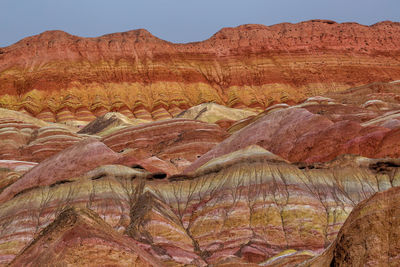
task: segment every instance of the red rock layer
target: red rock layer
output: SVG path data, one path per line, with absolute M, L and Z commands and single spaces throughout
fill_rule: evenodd
M 126 155 L 131 155 L 138 159 L 145 159 L 154 156 L 172 163 L 180 170 L 181 170 L 227 137 L 227 133 L 217 125 L 196 121 L 184 119 L 174 119 L 168 120 L 129 127 L 116 131 L 105 137 L 100 140 L 116 152 L 122 152 Z
M 168 176 L 174 175 L 179 173 L 178 168 L 169 161 L 162 160 L 158 157 L 154 156 L 148 158 L 140 159 L 140 160 L 134 157 L 130 156 L 124 156 L 116 161 L 115 164 L 121 164 L 119 165 L 129 166 L 136 169 L 143 169 L 151 173 L 161 175 L 160 178 L 164 178 Z M 166 176 L 163 176 L 164 173 Z
M 48 158 L 32 169 L 28 172 L 16 182 L 6 188 L 0 195 L 0 203 L 4 202 L 23 190 L 38 186 L 51 185 L 69 178 L 80 175 L 98 166 L 111 163 L 119 159 L 121 157 L 102 143 L 94 139 L 87 139 L 77 144 L 72 146 L 53 156 Z
M 21 160 L 21 153 L 19 148 L 24 145 L 26 145 L 29 141 L 33 132 L 40 127 L 29 123 L 24 123 L 20 121 L 11 118 L 9 119 L 0 119 L 0 151 L 1 159 L 6 159 Z
M 95 38 L 82 38 L 59 31 L 52 31 L 26 38 L 13 45 L 0 49 L 0 94 L 20 95 L 18 97 L 8 96 L 2 99 L 2 106 L 18 109 L 53 120 L 54 116 L 47 113 L 47 107 L 51 107 L 56 119 L 62 121 L 72 117 L 86 119 L 103 114 L 108 111 L 124 111 L 144 119 L 162 119 L 177 113 L 175 106 L 185 105 L 192 106 L 203 102 L 214 101 L 234 107 L 244 107 L 263 108 L 272 103 L 297 101 L 307 95 L 319 94 L 325 91 L 336 91 L 353 86 L 379 81 L 388 81 L 400 79 L 400 68 L 398 64 L 400 53 L 400 24 L 395 22 L 383 22 L 370 26 L 348 23 L 339 24 L 331 21 L 314 20 L 295 24 L 285 23 L 272 26 L 254 25 L 244 25 L 234 28 L 224 28 L 206 41 L 186 44 L 174 44 L 158 39 L 145 30 L 140 30 L 111 34 Z M 38 89 L 43 95 L 30 95 L 33 89 Z
M 56 218 L 54 222 L 44 229 L 32 243 L 28 246 L 11 262 L 9 266 L 63 266 L 67 265 L 80 266 L 138 266 L 152 267 L 162 266 L 161 262 L 142 249 L 136 241 L 118 233 L 107 224 L 94 212 L 88 209 L 82 209 L 72 208 L 64 211 Z
M 197 160 L 184 171 L 188 172 L 193 171 L 213 158 L 256 144 L 292 162 L 322 162 L 331 160 L 342 154 L 354 154 L 372 158 L 380 158 L 389 157 L 396 158 L 400 156 L 400 128 L 391 129 L 377 126 L 364 126 L 355 121 L 346 120 L 347 116 L 342 116 L 342 120 L 332 121 L 326 116 L 309 112 L 306 108 L 291 107 L 273 112 L 261 114 L 258 119 L 233 134 Z M 358 109 L 356 107 L 349 116 L 358 116 L 360 121 L 364 115 L 357 113 Z M 335 112 L 339 115 L 335 118 L 341 118 L 340 113 L 336 108 Z M 343 106 L 344 111 L 351 107 Z M 337 108 L 341 106 L 336 104 Z
M 64 128 L 57 126 L 50 126 L 40 127 L 30 123 L 26 123 L 13 119 L 5 119 L 0 119 L 0 159 L 17 160 L 39 162 L 80 141 L 82 137 Z

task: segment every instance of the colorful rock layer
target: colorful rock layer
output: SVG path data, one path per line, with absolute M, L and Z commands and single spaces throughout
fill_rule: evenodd
M 400 193 L 400 188 L 396 187 L 386 191 L 376 194 L 372 197 L 360 203 L 352 212 L 340 231 L 337 238 L 330 248 L 321 255 L 303 264 L 302 266 L 361 266 L 398 266 L 400 263 L 399 255 L 400 251 L 399 227 L 400 219 L 399 209 Z
M 244 25 L 234 28 L 224 28 L 205 41 L 185 44 L 175 44 L 161 40 L 142 29 L 121 33 L 110 34 L 95 38 L 83 38 L 60 31 L 50 31 L 24 39 L 8 47 L 0 48 L 0 105 L 5 108 L 24 111 L 44 120 L 61 122 L 71 120 L 87 122 L 110 111 L 119 112 L 131 118 L 159 120 L 173 117 L 189 107 L 206 102 L 214 102 L 231 107 L 261 110 L 273 103 L 280 102 L 293 103 L 310 96 L 344 89 L 372 82 L 386 82 L 400 79 L 400 69 L 398 62 L 400 55 L 400 24 L 395 22 L 383 22 L 370 26 L 365 26 L 354 23 L 338 23 L 322 20 L 313 20 L 296 24 L 284 23 L 271 26 L 255 25 Z
M 146 170 L 129 168 L 119 165 L 105 165 L 80 175 L 71 175 L 68 180 L 60 181 L 57 174 L 51 176 L 38 187 L 31 186 L 29 190 L 20 187 L 15 190 L 15 196 L 2 204 L 0 211 L 3 228 L 0 253 L 5 264 L 13 259 L 19 250 L 27 246 L 19 259 L 25 259 L 29 250 L 28 240 L 46 238 L 48 230 L 42 230 L 67 207 L 74 206 L 93 210 L 114 229 L 146 245 L 149 252 L 159 260 L 174 265 L 193 264 L 202 266 L 221 263 L 229 258 L 233 262 L 259 263 L 287 250 L 311 251 L 313 255 L 322 251 L 334 240 L 341 226 L 355 205 L 375 192 L 399 185 L 398 167 L 389 167 L 389 171 L 376 171 L 375 165 L 392 166 L 394 162 L 386 162 L 363 159 L 351 159 L 348 163 L 360 161 L 359 166 L 347 166 L 342 162 L 335 167 L 321 166 L 317 169 L 310 169 L 292 165 L 275 157 L 262 148 L 252 147 L 223 159 L 218 163 L 207 166 L 190 176 L 175 175 L 169 179 L 154 179 Z M 38 172 L 39 165 L 23 176 L 21 180 L 43 176 L 43 172 Z M 67 250 L 72 249 L 69 244 L 59 244 Z M 84 230 L 74 235 L 87 235 Z
M 2 150 L 0 165 L 0 264 L 15 266 L 30 264 L 47 265 L 51 257 L 53 264 L 144 266 L 294 266 L 298 264 L 317 266 L 344 265 L 359 262 L 379 264 L 384 261 L 397 259 L 396 245 L 388 246 L 385 237 L 397 232 L 395 205 L 400 178 L 399 143 L 399 103 L 390 94 L 397 95 L 397 84 L 381 84 L 380 94 L 364 94 L 377 84 L 322 96 L 312 97 L 297 105 L 280 104 L 272 106 L 259 114 L 222 107 L 215 104 L 200 105 L 181 113 L 178 118 L 152 122 L 135 120 L 119 113 L 108 113 L 94 120 L 82 129 L 62 124 L 47 123 L 18 112 L 4 111 L 1 116 Z M 360 244 L 381 240 L 377 249 L 360 248 Z M 377 251 L 386 251 L 389 258 L 377 257 Z M 218 121 L 229 122 L 227 127 L 221 127 Z
M 383 22 L 370 26 L 319 20 L 293 24 L 281 24 L 273 26 L 247 25 L 222 30 L 203 43 L 173 44 L 160 40 L 143 30 L 108 35 L 97 38 L 81 38 L 57 31 L 27 38 L 10 47 L 0 49 L 0 106 L 9 109 L 0 108 L 0 266 L 271 266 L 343 266 L 361 265 L 375 266 L 398 266 L 399 244 L 400 128 L 400 50 L 400 23 Z

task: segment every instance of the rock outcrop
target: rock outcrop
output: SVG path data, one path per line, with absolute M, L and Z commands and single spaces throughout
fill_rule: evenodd
M 206 104 L 201 104 L 190 108 L 182 112 L 175 117 L 179 118 L 183 118 L 202 121 L 210 123 L 216 123 L 222 120 L 226 120 L 235 121 L 241 120 L 251 116 L 255 116 L 256 113 L 249 111 L 237 109 L 230 108 L 220 105 L 213 103 L 204 103 Z
M 81 175 L 72 173 L 68 183 L 59 183 L 49 186 L 39 186 L 22 192 L 0 206 L 0 222 L 6 230 L 0 234 L 0 253 L 3 263 L 7 263 L 67 206 L 87 207 L 98 213 L 105 222 L 115 229 L 146 245 L 154 257 L 174 266 L 189 264 L 204 266 L 208 264 L 224 264 L 228 258 L 230 263 L 260 263 L 283 253 L 289 257 L 284 262 L 298 262 L 324 250 L 335 238 L 347 216 L 358 203 L 378 192 L 400 184 L 400 178 L 396 162 L 353 157 L 339 159 L 333 162 L 316 165 L 293 165 L 259 147 L 250 147 L 244 150 L 218 158 L 192 175 L 174 175 L 165 179 L 150 179 L 149 173 L 137 167 L 131 168 L 119 165 L 103 165 Z M 295 249 L 298 253 L 293 255 L 286 251 Z
M 186 119 L 171 119 L 137 126 L 133 126 L 118 130 L 102 138 L 101 141 L 113 150 L 127 156 L 133 156 L 138 159 L 145 159 L 154 156 L 172 163 L 180 170 L 186 167 L 202 155 L 227 137 L 227 133 L 217 125 Z
M 64 121 L 68 120 L 89 121 L 110 111 L 119 112 L 135 118 L 156 120 L 170 118 L 191 106 L 213 101 L 231 107 L 248 107 L 260 110 L 275 102 L 297 102 L 311 95 L 318 95 L 328 91 L 337 91 L 373 82 L 386 82 L 400 79 L 400 70 L 398 63 L 400 52 L 400 24 L 395 22 L 383 22 L 368 26 L 352 23 L 338 23 L 322 20 L 314 20 L 294 24 L 284 23 L 271 26 L 257 25 L 244 25 L 233 28 L 224 28 L 205 41 L 185 44 L 175 44 L 161 40 L 143 29 L 111 34 L 95 38 L 83 38 L 60 31 L 50 31 L 24 39 L 11 46 L 0 48 L 0 102 L 2 107 L 23 111 L 48 121 Z
M 337 121 L 330 120 L 330 115 L 309 112 L 303 105 L 292 107 L 264 113 L 249 121 L 246 127 L 236 125 L 238 129 L 229 137 L 195 161 L 185 172 L 191 172 L 215 157 L 236 151 L 250 145 L 258 145 L 291 162 L 322 162 L 331 160 L 342 154 L 355 154 L 372 158 L 399 157 L 399 144 L 398 139 L 400 137 L 398 128 L 391 129 L 377 126 L 362 125 L 355 120 L 348 120 L 352 116 L 365 116 L 356 109 L 342 117 L 336 115 Z M 336 105 L 335 114 L 341 114 L 340 108 Z
M 400 196 L 400 188 L 396 187 L 383 192 L 377 193 L 370 198 L 358 204 L 347 219 L 340 231 L 336 239 L 329 248 L 319 256 L 303 264 L 302 266 L 394 266 L 398 266 L 400 262 L 399 256 L 400 252 L 400 240 L 399 236 L 400 214 L 399 206 Z
M 39 162 L 88 137 L 87 135 L 81 134 L 77 134 L 74 128 L 65 125 L 55 124 L 48 124 L 42 121 L 21 113 L 20 112 L 10 111 L 10 113 L 0 113 L 8 115 L 0 120 L 0 158 L 3 159 Z
M 66 149 L 42 162 L 30 170 L 17 181 L 9 186 L 0 193 L 0 203 L 10 199 L 20 192 L 34 187 L 50 185 L 64 182 L 68 182 L 68 178 L 80 175 L 98 166 L 116 161 L 120 156 L 102 143 L 94 139 L 87 139 L 79 143 Z
M 148 266 L 157 267 L 163 265 L 159 261 L 143 249 L 137 242 L 118 233 L 107 224 L 94 212 L 88 209 L 84 209 L 70 208 L 63 211 L 52 223 L 39 233 L 35 239 L 11 262 L 9 266 L 61 266 L 65 265 L 84 266 L 102 266 L 106 265 L 121 266 Z
M 88 124 L 77 133 L 86 134 L 104 136 L 110 134 L 115 131 L 126 127 L 131 126 L 143 124 L 150 122 L 145 120 L 135 119 L 133 120 L 120 113 L 115 112 L 111 112 L 97 118 Z

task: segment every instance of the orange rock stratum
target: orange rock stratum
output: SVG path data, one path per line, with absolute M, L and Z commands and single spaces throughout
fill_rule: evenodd
M 351 87 L 377 81 L 385 82 L 400 79 L 400 22 L 382 22 L 368 27 L 355 23 L 338 23 L 322 20 L 313 20 L 296 24 L 284 23 L 271 26 L 257 25 L 244 25 L 234 28 L 224 28 L 205 41 L 185 44 L 176 44 L 161 40 L 144 29 L 106 35 L 95 38 L 83 38 L 60 31 L 50 31 L 24 39 L 8 47 L 0 48 L 0 105 L 7 108 L 26 111 L 48 121 L 82 120 L 88 121 L 109 111 L 115 111 L 141 119 L 156 119 L 173 117 L 186 108 L 205 102 L 212 101 L 232 107 L 248 107 L 260 110 L 275 102 L 296 102 L 308 96 L 331 91 L 338 91 Z

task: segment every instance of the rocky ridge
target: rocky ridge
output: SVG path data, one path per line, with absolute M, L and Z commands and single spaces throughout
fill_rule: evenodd
M 53 266 L 55 262 L 58 265 L 73 265 L 77 266 L 98 265 L 139 266 L 163 266 L 160 262 L 149 254 L 135 242 L 131 239 L 125 237 L 116 232 L 95 213 L 88 209 L 69 208 L 59 214 L 55 221 L 43 230 L 35 240 L 31 243 L 10 263 L 10 266 Z M 91 254 L 94 257 L 86 257 Z
M 142 29 L 106 35 L 95 38 L 83 38 L 60 31 L 51 31 L 23 39 L 15 44 L 0 49 L 0 103 L 2 107 L 23 111 L 45 120 L 62 122 L 68 120 L 89 121 L 110 111 L 122 113 L 128 117 L 155 120 L 173 117 L 189 107 L 211 101 L 231 107 L 248 108 L 259 111 L 276 102 L 294 103 L 313 95 L 342 90 L 373 82 L 388 82 L 400 79 L 399 59 L 400 25 L 395 22 L 383 22 L 368 26 L 352 23 L 338 23 L 322 20 L 314 20 L 294 24 L 284 23 L 271 26 L 257 25 L 244 25 L 234 28 L 224 28 L 205 41 L 185 44 L 175 44 L 161 40 Z

